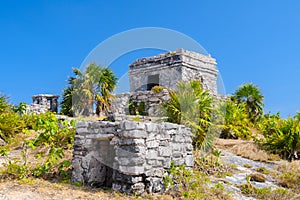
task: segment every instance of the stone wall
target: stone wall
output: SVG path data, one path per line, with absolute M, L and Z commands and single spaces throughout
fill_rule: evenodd
M 127 115 L 132 114 L 134 113 L 130 113 L 129 107 L 130 103 L 131 105 L 135 104 L 135 109 L 137 114 L 139 106 L 141 109 L 141 104 L 144 104 L 144 113 L 139 113 L 140 115 L 153 116 L 162 116 L 162 107 L 161 105 L 169 99 L 169 95 L 167 90 L 165 89 L 160 92 L 148 91 L 139 91 L 137 92 L 120 94 L 116 95 L 116 97 L 112 102 L 112 111 L 115 115 L 119 116 L 120 115 Z
M 172 161 L 177 165 L 185 164 L 188 167 L 192 167 L 194 163 L 192 140 L 192 134 L 189 128 L 179 125 L 168 123 L 160 123 L 128 121 L 123 121 L 119 123 L 92 121 L 78 123 L 72 163 L 73 168 L 72 175 L 72 181 L 75 182 L 79 181 L 89 185 L 110 187 L 118 191 L 122 192 L 140 194 L 145 191 L 151 193 L 156 192 L 160 192 L 164 190 L 163 181 L 166 171 L 170 166 Z
M 189 81 L 195 79 L 199 79 L 206 90 L 210 91 L 211 94 L 217 94 L 217 83 L 216 83 L 218 71 L 216 67 L 216 61 L 214 58 L 194 52 L 188 51 L 179 48 L 176 52 L 170 52 L 150 57 L 138 59 L 133 62 L 130 66 L 130 69 L 128 73 L 130 78 L 130 91 L 132 92 L 149 90 L 148 85 L 151 84 L 156 84 L 171 89 L 176 89 L 177 83 L 179 81 Z M 154 76 L 155 74 L 158 78 L 158 82 L 151 82 L 150 76 Z

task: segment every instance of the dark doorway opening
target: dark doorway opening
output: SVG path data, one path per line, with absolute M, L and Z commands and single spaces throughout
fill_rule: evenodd
M 152 89 L 154 86 L 159 86 L 159 74 L 155 74 L 157 75 L 149 75 L 148 78 L 147 85 L 147 89 L 148 91 Z

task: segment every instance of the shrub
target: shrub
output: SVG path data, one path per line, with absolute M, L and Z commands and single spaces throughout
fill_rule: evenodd
M 229 139 L 239 139 L 237 138 L 245 139 L 249 139 L 251 136 L 251 132 L 250 127 L 249 129 L 250 123 L 247 114 L 245 110 L 245 105 L 241 103 L 237 104 L 233 101 L 229 99 L 224 103 L 221 106 L 220 110 L 225 110 L 225 118 L 220 137 L 222 138 Z
M 272 189 L 271 187 L 263 188 L 258 188 L 254 187 L 250 184 L 243 184 L 238 186 L 241 189 L 242 193 L 248 196 L 254 197 L 255 198 L 264 200 L 275 199 L 287 200 L 292 199 L 295 195 L 295 194 L 287 190 L 282 188 Z
M 173 198 L 178 199 L 183 199 L 181 198 L 190 199 L 234 199 L 224 190 L 224 186 L 221 184 L 217 184 L 213 187 L 209 187 L 210 181 L 209 177 L 202 172 L 185 168 L 185 165 L 176 166 L 172 162 L 171 167 L 168 171 L 168 175 L 164 177 L 164 184 L 168 192 Z
M 156 92 L 154 93 L 159 93 L 164 89 L 166 89 L 162 86 L 155 86 L 153 87 L 152 87 L 151 91 Z
M 290 118 L 289 119 L 282 120 L 284 119 L 279 119 L 273 123 L 275 124 L 273 126 L 272 124 L 272 129 L 268 129 L 264 130 L 265 141 L 263 142 L 263 146 L 267 148 L 270 152 L 276 153 L 280 155 L 284 158 L 291 160 L 295 158 L 299 158 L 300 142 L 300 121 L 294 120 Z
M 6 97 L 2 95 L 0 95 L 0 114 L 1 114 L 7 111 L 8 109 L 9 111 L 9 105 L 7 101 L 7 97 Z
M 18 133 L 23 132 L 21 131 L 25 128 L 25 124 L 21 117 L 17 114 L 13 112 L 8 112 L 0 114 L 0 136 L 6 143 L 9 142 L 9 139 L 16 135 Z

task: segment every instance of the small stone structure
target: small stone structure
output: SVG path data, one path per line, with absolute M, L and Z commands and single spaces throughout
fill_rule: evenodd
M 189 128 L 183 126 L 170 123 L 159 123 L 129 121 L 125 120 L 119 123 L 99 121 L 78 122 L 72 163 L 73 168 L 72 175 L 72 181 L 86 184 L 94 186 L 105 186 L 121 192 L 140 194 L 145 191 L 150 192 L 160 192 L 164 190 L 163 179 L 166 173 L 166 169 L 169 169 L 172 161 L 176 166 L 184 164 L 188 167 L 192 167 L 194 163 L 192 152 L 193 148 L 192 143 L 192 134 Z
M 217 77 L 218 71 L 216 67 L 216 60 L 210 56 L 206 56 L 202 54 L 181 49 L 179 49 L 175 52 L 170 52 L 151 57 L 138 59 L 130 65 L 130 69 L 128 73 L 130 78 L 130 91 L 133 92 L 151 90 L 152 87 L 158 85 L 171 89 L 176 89 L 177 83 L 179 81 L 189 81 L 195 79 L 199 79 L 204 89 L 208 90 L 211 94 L 216 95 L 217 93 Z
M 32 96 L 33 102 L 32 106 L 34 110 L 34 108 L 36 108 L 40 107 L 36 105 L 40 105 L 43 109 L 45 108 L 50 111 L 58 113 L 58 101 L 59 95 L 44 94 L 40 94 L 38 95 Z

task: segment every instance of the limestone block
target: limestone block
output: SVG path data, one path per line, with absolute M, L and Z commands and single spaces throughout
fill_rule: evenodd
M 168 157 L 172 155 L 172 149 L 169 147 L 160 147 L 158 148 L 159 156 Z
M 146 153 L 146 159 L 156 159 L 158 156 L 158 152 L 155 150 L 148 150 Z
M 127 131 L 123 131 L 117 134 L 121 137 L 130 138 L 146 138 L 147 136 L 147 132 L 143 130 L 125 130 Z
M 150 141 L 146 142 L 147 149 L 148 148 L 155 148 L 159 146 L 159 142 L 157 141 Z
M 193 155 L 188 155 L 184 158 L 185 160 L 185 165 L 188 167 L 193 167 L 194 165 L 194 159 Z
M 123 120 L 120 124 L 121 129 L 124 130 L 132 130 L 136 129 L 137 125 L 137 123 L 133 121 L 129 121 L 125 120 L 124 122 Z
M 144 173 L 144 166 L 119 166 L 119 171 L 122 173 L 129 175 L 140 175 Z

